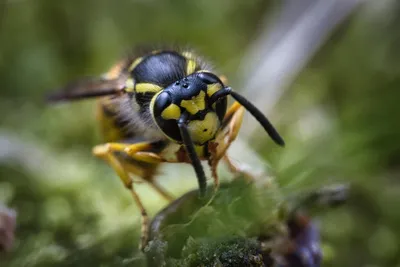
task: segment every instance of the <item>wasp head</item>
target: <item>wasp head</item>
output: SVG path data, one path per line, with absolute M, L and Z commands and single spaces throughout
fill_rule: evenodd
M 201 145 L 215 138 L 216 133 L 220 127 L 223 118 L 226 112 L 227 105 L 227 101 L 226 97 L 220 98 L 216 101 L 210 102 L 211 96 L 217 91 L 225 87 L 219 78 L 214 74 L 207 72 L 197 72 L 177 81 L 155 95 L 151 103 L 151 110 L 155 121 L 159 128 L 170 138 L 178 142 L 182 142 L 181 134 L 178 125 L 180 119 L 184 118 L 190 135 L 194 144 Z

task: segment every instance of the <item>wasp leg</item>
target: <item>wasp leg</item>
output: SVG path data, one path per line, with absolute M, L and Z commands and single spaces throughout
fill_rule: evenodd
M 139 151 L 151 148 L 151 143 L 126 144 L 114 143 L 109 143 L 101 145 L 95 146 L 93 149 L 93 154 L 98 157 L 106 161 L 116 172 L 125 186 L 130 192 L 136 204 L 141 212 L 141 241 L 139 247 L 142 251 L 147 244 L 148 238 L 149 219 L 145 208 L 140 198 L 134 189 L 133 185 L 133 181 L 129 174 L 125 165 L 116 155 L 116 153 L 125 153 L 134 159 L 140 161 L 148 162 L 152 163 L 157 162 L 158 156 L 153 153 L 143 153 L 147 155 L 141 156 Z
M 257 178 L 254 175 L 247 171 L 242 167 L 241 168 L 240 164 L 234 163 L 228 155 L 224 155 L 223 159 L 227 165 L 229 170 L 233 173 L 236 174 L 240 174 L 248 181 L 253 181 Z
M 146 178 L 146 180 L 152 188 L 156 191 L 162 196 L 169 202 L 172 202 L 175 198 L 160 185 L 156 182 L 151 180 L 147 180 Z
M 227 124 L 227 126 L 229 130 L 229 141 L 232 142 L 235 140 L 242 124 L 244 113 L 244 107 L 239 104 L 238 102 L 234 102 L 228 110 L 224 118 L 223 124 Z
M 149 185 L 168 202 L 174 201 L 175 197 L 173 197 L 173 196 L 154 180 L 154 176 L 156 173 L 156 169 L 157 171 L 158 164 L 151 164 L 151 167 L 147 167 L 137 166 L 135 163 L 131 162 L 127 162 L 128 163 L 124 164 L 125 167 L 128 172 L 133 174 L 142 178 L 142 180 L 135 180 L 134 183 L 142 183 L 146 182 Z
M 161 157 L 156 154 L 152 152 L 140 151 L 140 147 L 136 147 L 136 145 L 132 145 L 132 146 L 125 148 L 124 151 L 127 155 L 137 160 L 148 163 L 159 163 L 164 161 Z M 143 179 L 147 182 L 148 182 L 150 186 L 162 196 L 169 202 L 170 202 L 175 199 L 175 198 L 153 179 L 154 172 L 153 172 L 146 170 L 143 176 Z M 146 144 L 143 144 L 143 147 L 146 148 Z
M 209 148 L 210 153 L 214 162 L 213 165 L 217 166 L 216 165 L 224 156 L 227 152 L 228 149 L 237 136 L 241 125 L 244 113 L 244 109 L 239 103 L 235 102 L 228 110 L 222 122 L 222 126 L 216 136 L 215 140 L 212 142 L 213 146 Z
M 214 192 L 217 192 L 219 188 L 220 183 L 219 181 L 219 177 L 217 172 L 217 168 L 218 162 L 216 162 L 211 159 L 209 159 L 208 162 L 208 164 L 210 168 L 212 177 L 214 181 Z
M 208 164 L 210 168 L 212 177 L 213 177 L 214 181 L 214 192 L 217 192 L 219 188 L 220 183 L 219 181 L 219 177 L 217 171 L 217 167 L 220 159 L 217 157 L 216 156 L 216 150 L 217 144 L 215 143 L 210 143 L 209 145 L 209 149 L 210 155 L 208 159 Z
M 223 131 L 221 132 L 221 136 L 217 136 L 217 140 L 218 144 L 215 158 L 219 160 L 223 158 L 229 169 L 232 173 L 237 174 L 241 174 L 248 180 L 255 180 L 255 176 L 244 170 L 244 168 L 235 163 L 230 159 L 226 153 L 228 149 L 232 143 L 236 138 L 240 129 L 242 123 L 244 112 L 244 108 L 236 101 L 228 110 L 224 118 L 223 123 Z

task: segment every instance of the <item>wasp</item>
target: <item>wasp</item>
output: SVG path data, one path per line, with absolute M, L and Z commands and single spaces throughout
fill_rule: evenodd
M 193 166 L 198 182 L 201 198 L 206 194 L 207 179 L 201 161 L 206 160 L 210 166 L 215 189 L 219 184 L 216 168 L 220 160 L 224 159 L 232 171 L 240 171 L 239 167 L 233 163 L 225 153 L 236 137 L 241 125 L 245 108 L 249 111 L 277 144 L 284 146 L 284 141 L 266 117 L 251 103 L 244 97 L 226 85 L 223 76 L 216 75 L 208 64 L 192 51 L 165 49 L 138 54 L 133 53 L 118 61 L 104 76 L 84 78 L 66 85 L 47 96 L 50 102 L 59 102 L 93 98 L 97 98 L 97 117 L 105 143 L 93 147 L 93 154 L 107 162 L 114 170 L 130 192 L 141 213 L 142 224 L 140 248 L 144 248 L 147 242 L 149 221 L 145 207 L 135 190 L 132 176 L 138 176 L 148 183 L 167 200 L 173 200 L 170 194 L 155 181 L 157 169 L 161 163 L 188 163 Z M 236 101 L 228 110 L 227 103 L 227 96 L 233 97 Z

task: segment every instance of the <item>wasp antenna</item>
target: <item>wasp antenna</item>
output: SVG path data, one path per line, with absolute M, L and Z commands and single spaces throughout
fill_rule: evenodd
M 269 135 L 274 141 L 276 143 L 281 146 L 286 145 L 283 139 L 262 112 L 249 101 L 246 98 L 235 92 L 229 87 L 225 87 L 212 95 L 210 99 L 211 105 L 219 99 L 228 95 L 230 95 L 250 112 L 263 127 Z
M 253 116 L 263 127 L 269 135 L 273 140 L 276 143 L 281 146 L 282 146 L 286 145 L 283 139 L 280 135 L 263 113 L 249 101 L 244 97 L 234 91 L 230 88 L 226 88 L 229 90 L 231 96 L 249 111 Z
M 181 116 L 178 121 L 178 125 L 182 139 L 189 157 L 191 160 L 198 180 L 200 195 L 200 197 L 204 197 L 206 192 L 206 178 L 203 167 L 202 168 L 201 162 L 195 150 L 193 141 L 192 140 L 187 128 L 187 122 L 189 114 L 185 111 Z
M 219 90 L 216 92 L 211 96 L 209 101 L 210 105 L 214 104 L 215 102 L 221 98 L 231 94 L 232 90 L 230 87 L 224 87 L 223 89 Z

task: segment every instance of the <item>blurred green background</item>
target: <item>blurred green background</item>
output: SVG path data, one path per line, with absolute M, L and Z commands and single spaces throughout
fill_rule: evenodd
M 242 0 L 201 1 L 89 0 L 84 1 L 2 0 L 0 4 L 0 73 L 0 201 L 18 212 L 17 238 L 13 252 L 0 254 L 0 266 L 90 266 L 106 266 L 123 263 L 137 249 L 139 216 L 128 193 L 108 166 L 91 156 L 91 147 L 100 142 L 94 118 L 94 106 L 92 101 L 54 106 L 47 106 L 43 100 L 45 94 L 69 81 L 82 76 L 103 74 L 126 50 L 137 44 L 175 44 L 192 46 L 207 58 L 237 86 L 245 84 L 239 72 L 245 67 L 243 61 L 252 44 L 264 30 L 262 21 L 267 17 L 272 21 L 281 8 L 282 1 Z M 323 266 L 400 266 L 400 189 L 399 182 L 400 136 L 400 31 L 400 5 L 395 1 L 380 1 L 381 4 L 367 5 L 351 15 L 336 29 L 280 98 L 271 117 L 287 141 L 286 149 L 276 148 L 260 129 L 246 141 L 248 151 L 255 150 L 262 161 L 269 162 L 283 193 L 288 194 L 338 181 L 353 183 L 354 193 L 346 207 L 321 214 L 320 221 L 325 257 Z M 197 186 L 190 165 L 177 170 L 177 165 L 164 167 L 160 182 L 177 197 Z M 152 216 L 166 203 L 143 184 L 138 184 L 137 188 Z M 267 84 L 258 90 L 269 90 Z

